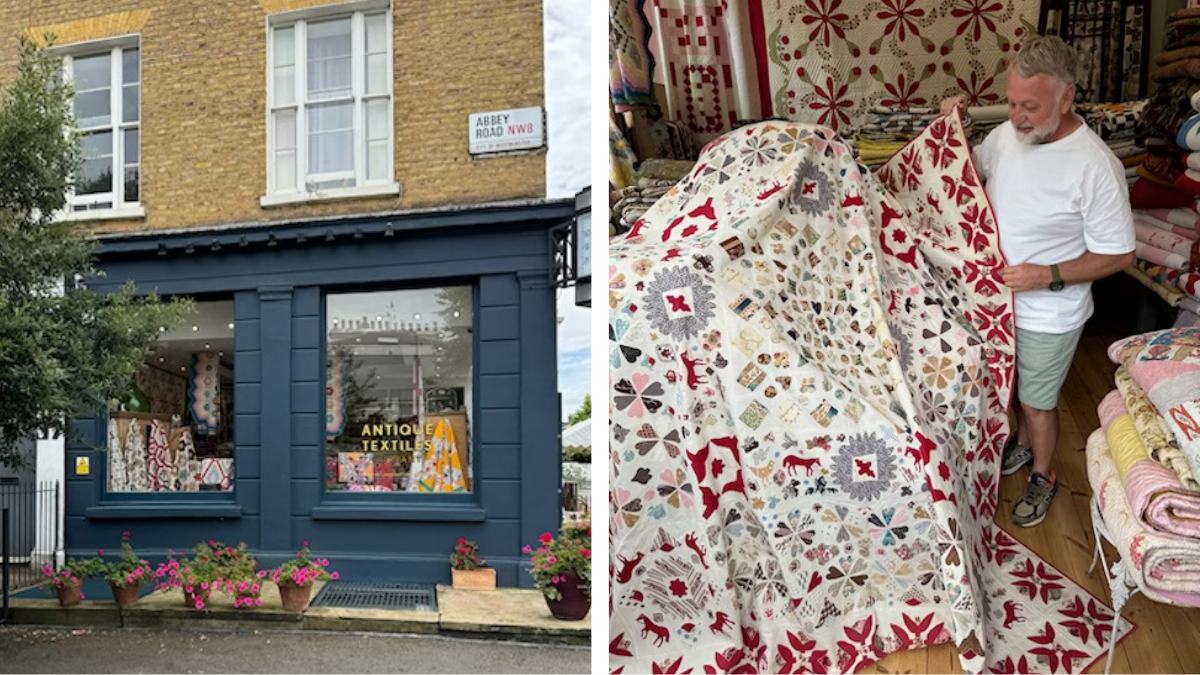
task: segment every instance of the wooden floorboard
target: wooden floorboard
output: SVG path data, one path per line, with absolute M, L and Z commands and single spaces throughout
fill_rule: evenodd
M 1085 448 L 1087 438 L 1099 425 L 1095 407 L 1115 386 L 1113 378 L 1117 366 L 1108 359 L 1106 350 L 1114 341 L 1136 333 L 1137 295 L 1142 292 L 1135 282 L 1120 275 L 1097 283 L 1094 288 L 1098 311 L 1085 330 L 1059 400 L 1060 424 L 1059 442 L 1052 467 L 1058 476 L 1060 490 L 1048 518 L 1039 526 L 1027 529 L 1011 526 L 1011 512 L 1016 499 L 1020 498 L 1028 469 L 1002 479 L 996 523 L 1111 607 L 1111 597 L 1099 568 L 1090 579 L 1086 574 L 1092 559 L 1094 542 L 1089 505 L 1091 490 L 1087 477 Z M 1126 605 L 1122 613 L 1139 627 L 1115 649 L 1112 673 L 1200 673 L 1200 609 L 1175 607 L 1156 603 L 1138 593 Z M 954 645 L 941 645 L 927 649 L 891 655 L 873 665 L 870 672 L 885 673 L 927 672 L 932 673 L 962 673 Z M 1107 652 L 1087 672 L 1102 673 Z M 1110 562 L 1118 557 L 1111 545 L 1105 548 Z

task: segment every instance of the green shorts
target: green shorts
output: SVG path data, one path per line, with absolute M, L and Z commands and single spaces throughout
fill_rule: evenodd
M 1017 394 L 1020 402 L 1027 406 L 1041 410 L 1052 410 L 1056 408 L 1058 395 L 1069 369 L 1083 329 L 1082 325 L 1073 331 L 1062 334 L 1040 333 L 1017 328 L 1016 354 L 1017 376 Z

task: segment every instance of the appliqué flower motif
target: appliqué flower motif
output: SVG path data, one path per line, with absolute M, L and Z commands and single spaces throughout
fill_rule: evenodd
M 656 330 L 680 341 L 697 337 L 715 315 L 714 294 L 701 277 L 692 273 L 685 267 L 662 269 L 646 288 L 646 301 L 645 310 L 649 321 Z M 669 310 L 666 295 L 671 292 L 674 297 L 684 297 L 680 289 L 690 289 L 690 302 L 685 303 L 689 311 L 672 316 L 674 306 Z
M 894 477 L 895 469 L 895 456 L 885 441 L 874 434 L 870 433 L 850 436 L 834 459 L 831 472 L 833 480 L 841 490 L 856 500 L 867 501 L 879 498 L 888 487 Z
M 793 200 L 801 211 L 809 215 L 821 215 L 826 213 L 833 207 L 833 193 L 830 180 L 812 161 L 806 160 L 797 167 L 795 174 L 796 179 Z

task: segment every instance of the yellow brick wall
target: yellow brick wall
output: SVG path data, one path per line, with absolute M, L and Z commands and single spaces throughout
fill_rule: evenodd
M 0 37 L 0 63 L 10 80 L 16 52 L 16 30 L 56 32 L 58 45 L 134 32 L 141 35 L 142 77 L 141 203 L 147 211 L 145 219 L 86 223 L 81 226 L 97 232 L 134 231 L 256 222 L 540 197 L 545 195 L 545 152 L 472 160 L 467 148 L 467 121 L 469 113 L 544 105 L 542 10 L 540 0 L 485 2 L 474 0 L 393 0 L 395 180 L 401 185 L 401 196 L 262 208 L 258 201 L 266 191 L 265 110 L 266 16 L 270 13 L 324 4 L 329 0 L 214 0 L 185 4 L 166 0 L 0 0 L 0 25 L 13 28 Z

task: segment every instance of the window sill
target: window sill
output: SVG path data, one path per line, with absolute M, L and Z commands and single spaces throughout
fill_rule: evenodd
M 398 506 L 364 503 L 355 505 L 319 506 L 312 509 L 311 516 L 314 520 L 363 520 L 457 522 L 486 522 L 486 511 L 482 508 L 473 506 L 465 507 L 452 505 L 440 506 Z
M 373 185 L 351 188 L 343 188 L 326 190 L 312 193 L 302 193 L 267 195 L 260 198 L 260 207 L 267 208 L 298 204 L 384 196 L 399 196 L 402 191 L 398 182 L 380 185 Z
M 242 506 L 235 504 L 164 504 L 143 502 L 118 505 L 91 506 L 85 510 L 85 516 L 89 519 L 99 520 L 114 519 L 169 519 L 173 518 L 196 519 L 240 518 L 242 514 Z
M 146 215 L 145 207 L 139 205 L 129 205 L 118 208 L 77 211 L 66 211 L 57 216 L 56 220 L 62 222 L 92 221 L 128 219 L 144 219 Z

